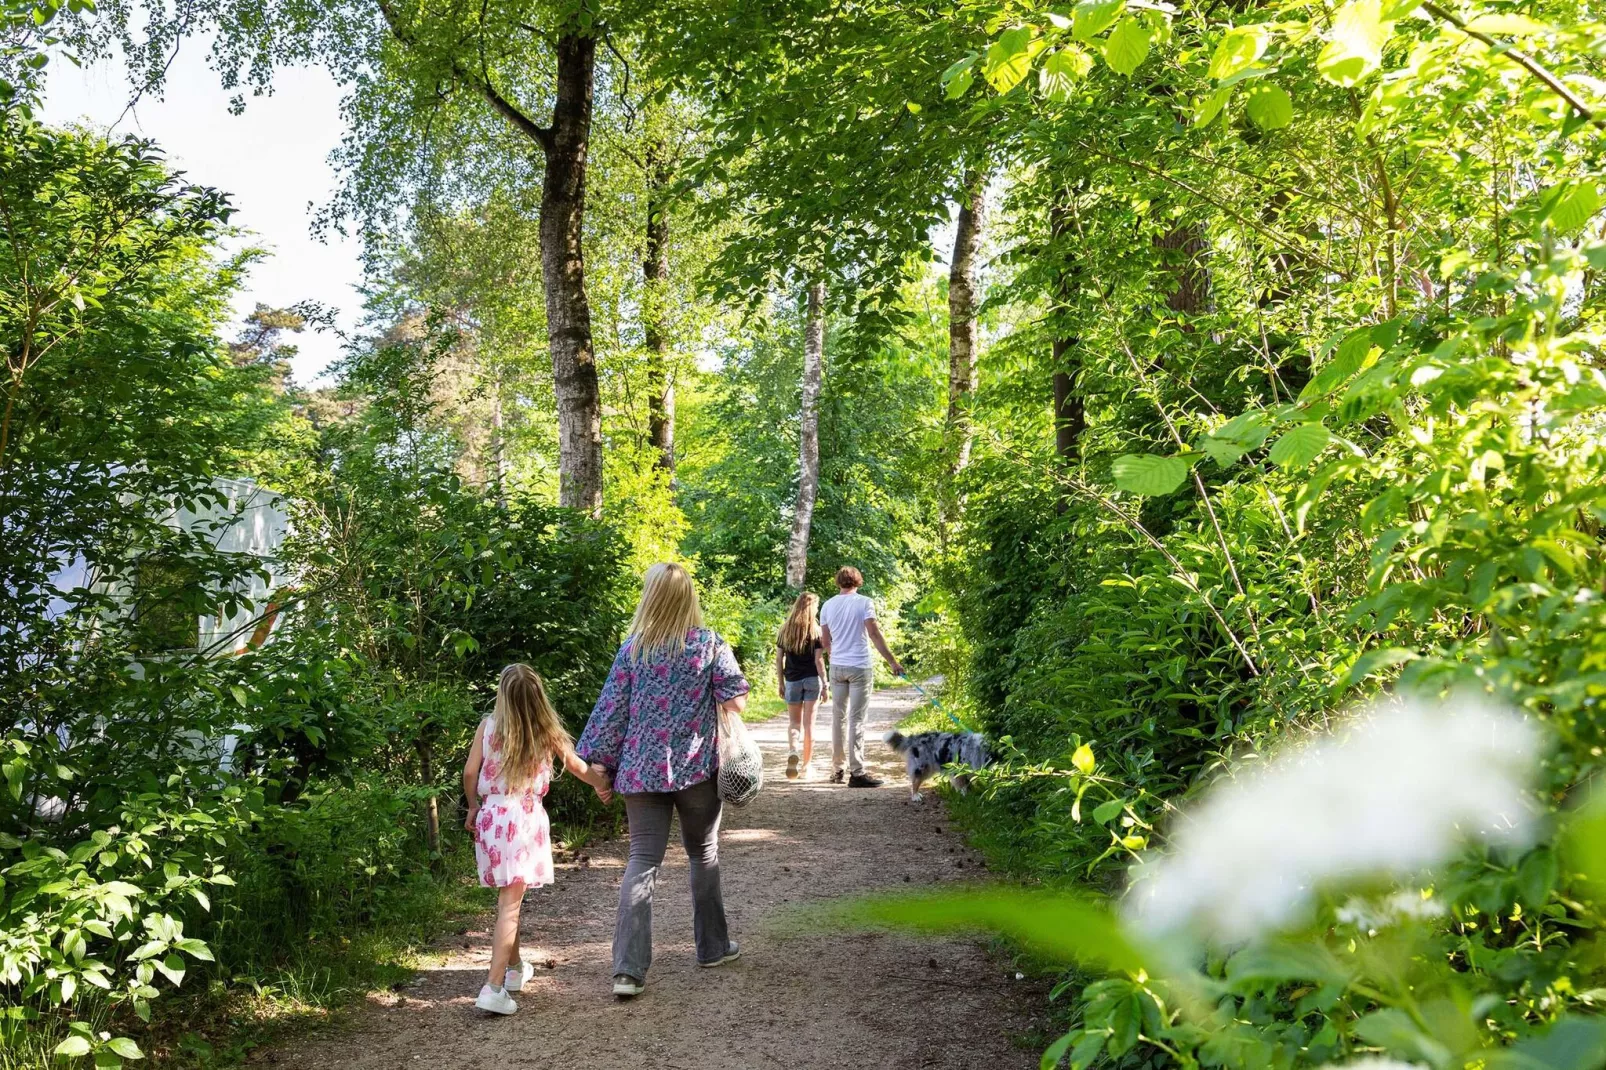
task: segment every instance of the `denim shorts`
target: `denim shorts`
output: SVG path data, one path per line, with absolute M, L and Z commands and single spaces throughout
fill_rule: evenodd
M 788 704 L 800 703 L 818 700 L 821 688 L 821 681 L 817 675 L 793 681 L 789 680 L 784 682 L 785 700 Z

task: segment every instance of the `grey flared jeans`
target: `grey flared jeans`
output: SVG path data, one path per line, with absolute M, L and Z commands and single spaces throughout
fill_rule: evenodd
M 652 956 L 652 899 L 657 876 L 667 848 L 672 815 L 679 813 L 683 843 L 688 856 L 694 913 L 694 933 L 698 962 L 709 963 L 724 958 L 730 947 L 719 875 L 718 836 L 722 805 L 713 778 L 673 793 L 624 793 L 630 836 L 629 859 L 621 885 L 613 949 L 613 972 L 644 982 Z

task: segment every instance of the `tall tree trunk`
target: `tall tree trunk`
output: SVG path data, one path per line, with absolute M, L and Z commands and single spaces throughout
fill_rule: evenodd
M 977 259 L 986 222 L 985 189 L 987 175 L 981 168 L 972 168 L 966 172 L 959 208 L 949 281 L 949 347 L 948 420 L 950 433 L 955 440 L 951 474 L 957 474 L 968 465 L 974 436 L 969 404 L 978 385 Z
M 668 358 L 668 341 L 666 329 L 669 231 L 667 194 L 670 174 L 659 158 L 662 147 L 655 145 L 649 150 L 646 169 L 648 185 L 646 237 L 643 271 L 644 283 L 643 306 L 644 333 L 649 383 L 649 443 L 657 452 L 656 464 L 673 478 L 675 470 L 674 434 L 675 409 L 674 386 Z
M 799 461 L 799 486 L 787 555 L 786 582 L 793 589 L 802 589 L 806 579 L 808 545 L 819 480 L 818 405 L 823 372 L 825 286 L 823 282 L 815 282 L 808 287 L 802 384 Z
M 1176 227 L 1154 243 L 1156 247 L 1166 251 L 1164 258 L 1173 280 L 1173 285 L 1166 298 L 1166 306 L 1173 311 L 1188 315 L 1197 314 L 1208 310 L 1210 289 L 1208 272 L 1203 261 L 1207 246 L 1202 230 L 1196 225 L 1190 224 Z
M 1053 337 L 1051 352 L 1055 454 L 1062 462 L 1071 463 L 1079 458 L 1079 439 L 1086 426 L 1085 402 L 1081 386 L 1082 358 L 1078 337 L 1062 328 Z M 1071 262 L 1066 247 L 1070 242 L 1073 223 L 1072 188 L 1066 187 L 1059 193 L 1050 209 L 1051 238 L 1057 254 L 1065 258 L 1056 283 L 1056 303 L 1062 311 L 1069 306 L 1073 297 L 1079 265 Z
M 569 33 L 556 42 L 557 79 L 552 128 L 543 142 L 546 158 L 539 226 L 549 339 L 559 420 L 560 503 L 596 516 L 602 509 L 601 406 L 588 300 L 585 287 L 582 240 L 588 143 L 592 116 L 596 39 Z

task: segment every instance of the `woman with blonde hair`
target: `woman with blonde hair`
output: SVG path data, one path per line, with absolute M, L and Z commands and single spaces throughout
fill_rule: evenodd
M 613 949 L 613 992 L 624 999 L 641 993 L 652 954 L 652 893 L 667 846 L 672 814 L 678 813 L 690 867 L 697 960 L 701 967 L 718 967 L 739 957 L 739 946 L 728 937 L 718 866 L 718 833 L 722 807 L 715 780 L 718 764 L 720 711 L 743 711 L 749 686 L 729 645 L 703 623 L 696 589 L 687 570 L 676 563 L 659 563 L 646 572 L 640 603 L 576 750 L 585 760 L 598 763 L 611 775 L 613 789 L 625 799 L 630 835 L 629 860 L 622 880 Z
M 824 682 L 826 677 L 821 629 L 817 616 L 819 598 L 811 591 L 799 595 L 777 635 L 776 648 L 776 674 L 780 696 L 787 705 L 789 717 L 787 778 L 806 776 L 812 759 L 814 722 L 818 700 L 829 697 Z

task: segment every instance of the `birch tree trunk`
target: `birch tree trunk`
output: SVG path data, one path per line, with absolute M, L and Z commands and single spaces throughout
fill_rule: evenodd
M 969 464 L 974 432 L 970 412 L 971 398 L 978 386 L 977 259 L 986 222 L 985 190 L 986 174 L 979 168 L 972 168 L 966 174 L 959 207 L 949 282 L 949 346 L 948 425 L 955 446 L 949 474 L 956 475 Z
M 675 404 L 673 379 L 669 366 L 667 333 L 665 326 L 667 303 L 669 229 L 667 195 L 670 174 L 660 160 L 659 146 L 654 146 L 647 159 L 647 178 L 648 184 L 646 238 L 643 265 L 643 325 L 649 383 L 649 404 L 648 441 L 657 453 L 656 464 L 673 478 L 675 470 L 674 434 Z
M 818 403 L 823 373 L 825 287 L 823 282 L 815 282 L 808 287 L 802 383 L 799 462 L 799 485 L 787 555 L 786 580 L 790 588 L 801 589 L 806 579 L 808 545 L 819 480 Z
M 593 84 L 596 42 L 592 37 L 566 34 L 557 41 L 557 81 L 552 128 L 543 142 L 546 157 L 539 225 L 548 332 L 559 420 L 560 504 L 597 516 L 602 512 L 602 453 L 600 397 L 584 271 L 582 241 L 588 145 L 593 105 Z

